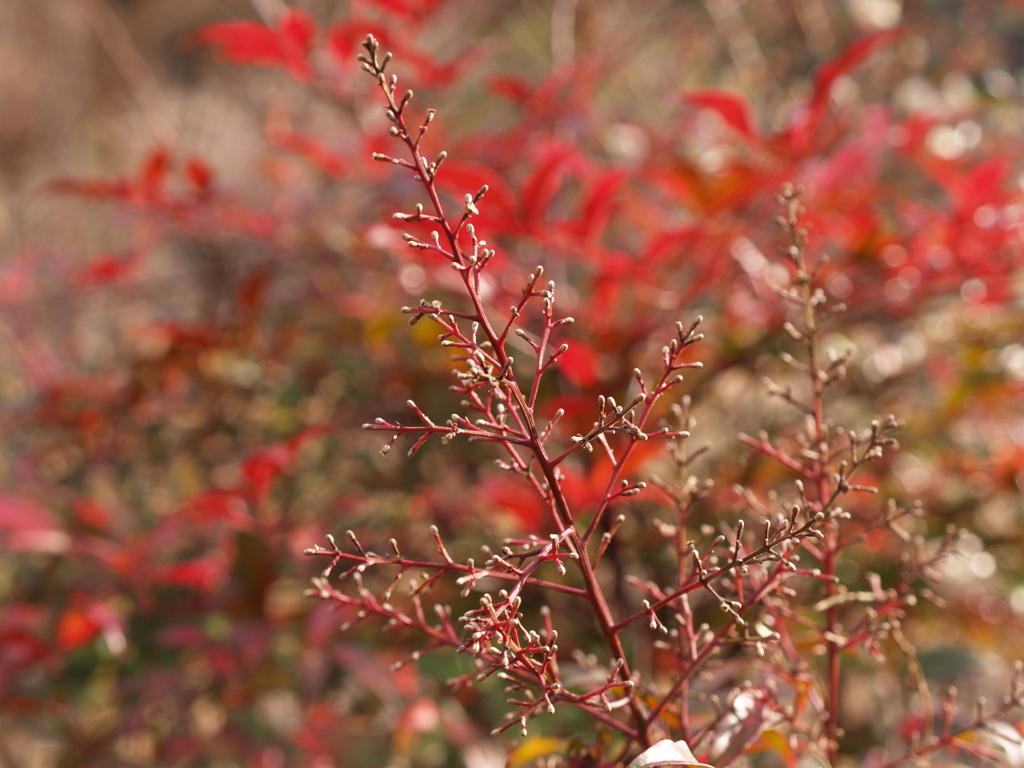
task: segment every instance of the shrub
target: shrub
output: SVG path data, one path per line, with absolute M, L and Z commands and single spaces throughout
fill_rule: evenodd
M 786 244 L 778 249 L 789 264 L 772 287 L 789 311 L 783 327 L 801 353 L 780 355 L 804 382 L 766 383 L 770 392 L 804 416 L 782 443 L 741 435 L 741 442 L 784 467 L 796 490 L 764 496 L 751 486 L 734 486 L 746 508 L 712 511 L 713 523 L 697 524 L 713 483 L 690 474 L 692 461 L 703 451 L 686 447 L 695 422 L 687 396 L 672 409 L 677 426 L 655 425 L 662 401 L 684 382 L 681 371 L 702 366 L 691 359 L 702 318 L 676 325 L 652 377 L 635 368 L 629 393 L 598 397 L 596 417 L 588 429 L 567 436 L 541 396 L 547 375 L 571 346 L 560 342 L 562 327 L 574 321 L 556 310 L 556 284 L 537 266 L 506 314 L 481 294 L 495 253 L 472 224 L 489 187 L 465 195 L 461 214 L 447 214 L 436 182 L 447 152 L 430 161 L 420 147 L 436 113 L 429 109 L 419 126 L 409 116 L 412 90 L 399 97 L 398 78 L 385 72 L 391 57 L 371 35 L 359 60 L 382 88 L 391 134 L 402 146 L 402 156 L 376 152 L 373 159 L 409 169 L 431 203 L 393 218 L 432 227 L 429 238 L 403 234 L 409 247 L 435 254 L 458 274 L 468 303 L 452 309 L 439 300 L 403 308 L 414 324 L 428 318 L 440 328 L 440 345 L 451 350 L 460 412 L 438 425 L 410 399 L 415 426 L 378 418 L 363 429 L 391 433 L 383 455 L 403 436 L 412 436 L 411 458 L 433 437 L 496 444 L 502 457 L 495 463 L 538 497 L 548 520 L 528 535 L 487 547 L 483 564 L 452 559 L 435 525 L 431 529 L 440 558 L 404 557 L 394 537 L 388 556 L 368 551 L 350 529 L 348 552 L 336 543 L 306 553 L 331 559 L 309 594 L 330 600 L 354 621 L 382 618 L 386 632 L 416 628 L 429 642 L 395 667 L 445 646 L 473 657 L 473 669 L 448 682 L 458 689 L 496 677 L 505 682 L 511 708 L 493 737 L 516 725 L 524 741 L 509 757 L 516 764 L 540 749 L 527 738 L 530 720 L 563 707 L 576 708 L 592 719 L 598 735 L 577 745 L 591 764 L 620 764 L 644 749 L 642 760 L 666 759 L 667 744 L 677 739 L 675 761 L 727 765 L 746 755 L 770 749 L 789 765 L 808 755 L 832 766 L 848 750 L 840 712 L 843 656 L 885 659 L 890 644 L 903 654 L 920 687 L 923 724 L 901 756 L 871 755 L 872 764 L 894 765 L 945 749 L 995 756 L 967 738 L 1024 704 L 1021 663 L 1001 705 L 962 722 L 951 689 L 939 717 L 901 624 L 920 599 L 936 600 L 922 582 L 956 547 L 955 528 L 932 548 L 902 525 L 921 509 L 891 500 L 879 510 L 857 498 L 879 489 L 858 480 L 895 445 L 896 417 L 877 417 L 865 428 L 837 426 L 826 407 L 827 394 L 844 380 L 852 350 L 838 351 L 823 343 L 828 324 L 847 309 L 821 288 L 827 259 L 810 255 L 800 191 L 785 183 L 778 198 Z M 670 505 L 657 509 L 632 508 L 664 541 L 656 546 L 640 525 L 621 533 L 628 514 L 612 515 L 649 486 L 631 477 L 650 461 L 637 448 L 665 442 L 675 471 L 671 480 L 649 479 Z M 582 475 L 600 474 L 599 493 L 578 507 L 570 501 L 567 467 Z M 871 571 L 841 579 L 847 559 L 862 565 L 888 560 L 889 579 Z M 446 589 L 434 600 L 434 589 L 445 576 L 478 602 L 468 609 Z M 605 557 L 612 542 L 635 556 L 610 568 Z M 511 347 L 514 337 L 523 339 L 530 361 L 516 366 Z M 379 570 L 392 571 L 379 594 L 366 586 Z M 351 592 L 330 585 L 333 571 L 354 582 Z M 640 607 L 622 588 L 623 581 L 642 595 Z M 396 602 L 400 584 L 409 591 L 408 605 Z

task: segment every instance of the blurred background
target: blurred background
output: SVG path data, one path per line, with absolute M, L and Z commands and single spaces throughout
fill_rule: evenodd
M 384 636 L 375 625 L 340 634 L 341 617 L 302 593 L 318 568 L 302 551 L 350 528 L 381 551 L 393 535 L 407 552 L 433 553 L 427 526 L 437 523 L 457 558 L 548 524 L 524 489 L 493 469 L 493 453 L 463 443 L 380 457 L 380 438 L 358 428 L 375 417 L 406 418 L 409 396 L 430 414 L 451 413 L 449 363 L 427 322 L 410 328 L 399 307 L 450 294 L 451 272 L 402 246 L 390 214 L 423 201 L 413 181 L 368 159 L 389 146 L 379 96 L 354 60 L 367 32 L 381 37 L 418 108 L 438 108 L 427 149 L 449 151 L 441 186 L 454 200 L 488 182 L 478 229 L 499 249 L 490 289 L 498 307 L 538 262 L 559 282 L 561 308 L 578 320 L 543 409 L 566 408 L 567 430 L 587 429 L 597 395 L 625 392 L 634 366 L 650 367 L 675 320 L 706 315 L 705 370 L 690 379 L 699 442 L 713 446 L 698 471 L 717 483 L 702 512 L 710 522 L 744 510 L 734 482 L 765 492 L 785 488 L 792 478 L 745 455 L 738 432 L 786 434 L 800 419 L 762 391 L 761 376 L 781 377 L 782 325 L 773 196 L 786 179 L 804 183 L 815 249 L 832 255 L 824 285 L 850 308 L 831 330 L 829 347 L 854 350 L 850 379 L 829 406 L 836 422 L 858 427 L 890 411 L 906 421 L 901 451 L 876 469 L 883 497 L 922 501 L 929 515 L 913 531 L 929 546 L 950 524 L 970 529 L 934 587 L 945 607 L 925 606 L 906 630 L 930 685 L 997 699 L 1024 636 L 1022 333 L 1024 6 L 1014 2 L 862 0 L 615 0 L 301 0 L 303 26 L 279 0 L 4 0 L 0 5 L 0 711 L 0 766 L 503 766 L 511 742 L 488 736 L 506 706 L 497 686 L 447 693 L 443 679 L 466 672 L 464 661 L 442 653 L 393 673 L 388 666 L 419 646 L 415 636 Z M 912 737 L 916 704 L 901 660 L 882 667 L 851 661 L 843 703 L 850 762 Z M 859 552 L 845 576 L 852 584 L 893 567 L 898 543 Z M 536 755 L 566 752 L 580 724 L 569 718 L 540 724 Z M 599 494 L 600 469 L 583 465 L 568 468 L 578 510 Z M 641 498 L 629 523 L 639 544 L 658 504 Z M 642 548 L 619 557 L 622 569 L 644 568 Z M 652 450 L 639 469 L 656 472 L 666 459 Z M 1022 765 L 1022 752 L 1004 740 L 1010 764 Z

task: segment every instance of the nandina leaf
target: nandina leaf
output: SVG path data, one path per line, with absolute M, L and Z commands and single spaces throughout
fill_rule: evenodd
M 59 179 L 50 184 L 53 190 L 60 193 L 81 195 L 85 197 L 117 199 L 128 204 L 139 205 L 151 204 L 163 198 L 170 166 L 170 154 L 167 149 L 157 146 L 146 156 L 135 178 L 124 178 L 112 180 Z
M 563 116 L 580 114 L 589 109 L 594 97 L 594 93 L 607 64 L 599 58 L 582 58 L 552 69 L 546 77 L 538 83 L 527 85 L 529 90 L 528 97 L 522 106 L 526 109 L 526 125 L 541 124 L 554 124 Z
M 90 527 L 100 531 L 106 532 L 110 530 L 113 520 L 111 512 L 99 502 L 90 498 L 83 498 L 74 507 L 74 511 L 78 519 Z
M 209 592 L 217 588 L 227 575 L 227 564 L 226 559 L 222 553 L 216 552 L 213 554 L 181 562 L 161 568 L 157 573 L 156 582 L 168 586 L 175 586 Z
M 623 188 L 629 176 L 625 170 L 619 169 L 603 174 L 591 183 L 583 199 L 579 219 L 566 226 L 567 230 L 582 237 L 591 246 L 599 242 L 611 218 L 616 206 L 618 192 Z
M 243 464 L 243 474 L 248 482 L 253 501 L 258 505 L 267 499 L 273 484 L 282 473 L 288 470 L 301 448 L 311 440 L 320 438 L 328 433 L 331 428 L 326 424 L 315 424 L 305 428 L 284 443 L 278 443 L 259 450 L 250 455 Z
M 0 627 L 0 693 L 3 689 L 4 676 L 8 671 L 29 665 L 44 659 L 52 653 L 44 642 L 35 634 L 24 627 Z
M 310 425 L 302 429 L 287 441 L 288 448 L 292 453 L 293 458 L 303 447 L 312 441 L 320 439 L 328 435 L 332 432 L 332 424 L 324 422 Z
M 399 57 L 404 65 L 412 67 L 415 72 L 415 79 L 420 88 L 428 88 L 446 84 L 455 79 L 469 64 L 473 55 L 473 49 L 462 52 L 446 63 L 441 63 L 432 57 L 412 47 L 407 40 L 412 36 L 394 36 L 390 28 L 375 21 L 350 14 L 346 21 L 332 26 L 327 35 L 326 47 L 343 75 L 353 70 L 352 61 L 369 33 L 379 41 L 383 49 L 393 52 Z
M 678 229 L 666 229 L 660 232 L 650 240 L 642 256 L 642 263 L 653 265 L 659 265 L 677 258 L 683 253 L 688 251 L 707 234 L 698 226 L 685 226 Z
M 57 629 L 57 642 L 60 648 L 65 651 L 72 651 L 89 643 L 99 634 L 100 628 L 90 617 L 87 612 L 78 608 L 69 608 L 60 617 Z
M 906 715 L 903 720 L 899 725 L 899 730 L 901 737 L 905 742 L 909 743 L 915 739 L 919 739 L 924 734 L 926 727 L 925 718 L 920 714 L 915 712 Z
M 427 732 L 437 727 L 440 722 L 440 713 L 436 700 L 425 696 L 412 701 L 405 709 L 393 725 L 393 739 L 409 743 L 419 734 Z
M 221 205 L 210 212 L 215 226 L 230 232 L 240 232 L 258 239 L 270 239 L 278 228 L 279 222 L 278 218 L 270 212 L 255 210 L 248 210 L 235 206 Z
M 60 554 L 68 550 L 71 544 L 70 536 L 55 525 L 46 509 L 33 500 L 7 495 L 0 495 L 0 543 L 9 550 L 14 551 Z
M 241 323 L 244 325 L 253 322 L 259 309 L 263 304 L 271 275 L 269 268 L 257 268 L 242 281 L 236 292 L 236 302 L 239 309 Z
M 247 531 L 253 528 L 254 522 L 239 491 L 210 489 L 190 499 L 187 504 L 178 514 L 179 519 L 200 525 L 218 522 L 223 522 L 238 530 Z
M 544 527 L 549 517 L 542 501 L 521 479 L 497 474 L 489 474 L 482 481 L 479 489 L 481 503 L 492 509 L 496 507 L 511 514 L 516 520 L 523 532 L 532 532 Z
M 574 155 L 574 150 L 567 146 L 558 144 L 551 144 L 542 150 L 542 155 L 535 169 L 527 178 L 522 185 L 519 198 L 523 221 L 530 230 L 539 232 L 543 229 L 544 219 L 551 202 L 560 187 L 568 166 Z
M 72 194 L 84 197 L 100 199 L 113 198 L 122 198 L 127 197 L 131 186 L 125 179 L 105 180 L 86 180 L 70 178 L 52 180 L 49 186 L 55 192 L 62 194 Z
M 289 43 L 297 49 L 306 52 L 311 48 L 316 34 L 316 25 L 309 13 L 293 8 L 284 13 L 279 23 L 280 34 L 284 43 Z
M 473 49 L 460 54 L 450 62 L 443 64 L 437 62 L 430 56 L 407 48 L 402 53 L 403 59 L 416 67 L 416 79 L 426 87 L 435 87 L 442 86 L 452 83 L 470 64 L 475 57 Z
M 727 124 L 744 137 L 749 143 L 754 144 L 758 143 L 760 139 L 756 128 L 749 103 L 742 94 L 724 89 L 711 88 L 688 91 L 682 95 L 682 102 L 698 107 L 712 110 L 719 114 Z
M 98 255 L 74 276 L 74 280 L 79 286 L 88 287 L 113 283 L 130 275 L 138 263 L 137 254 L 130 252 L 126 255 L 119 255 L 111 253 L 106 253 Z
M 901 27 L 878 32 L 855 41 L 838 56 L 822 65 L 815 74 L 815 89 L 809 102 L 797 112 L 784 138 L 790 150 L 802 153 L 807 150 L 811 139 L 818 129 L 828 108 L 831 88 L 837 78 L 852 70 L 876 50 L 895 41 L 906 33 Z
M 821 195 L 839 195 L 843 201 L 842 208 L 849 209 L 855 192 L 866 189 L 878 181 L 881 154 L 888 148 L 891 125 L 888 110 L 870 107 L 864 110 L 859 120 L 857 135 L 845 142 L 828 156 L 810 161 L 807 177 L 809 184 L 814 191 L 816 204 L 828 210 L 828 204 L 821 199 Z M 862 198 L 869 204 L 873 204 L 881 190 L 871 188 Z
M 309 136 L 293 132 L 289 129 L 283 130 L 268 127 L 267 138 L 270 144 L 278 149 L 300 155 L 321 170 L 331 176 L 338 177 L 343 173 L 346 167 L 346 160 L 328 146 Z
M 565 467 L 563 471 L 563 478 L 560 484 L 571 509 L 576 510 L 589 510 L 599 502 L 607 486 L 607 481 L 610 474 L 610 467 L 603 456 L 599 461 L 595 461 L 589 472 L 585 473 L 575 468 Z
M 157 199 L 162 195 L 168 174 L 170 161 L 170 154 L 167 149 L 159 146 L 151 151 L 145 159 L 136 182 L 135 189 L 144 199 Z
M 204 199 L 208 198 L 211 192 L 212 184 L 212 173 L 208 165 L 200 159 L 196 158 L 189 158 L 186 162 L 184 170 L 186 179 L 193 188 L 197 197 Z
M 10 257 L 0 273 L 0 302 L 12 306 L 20 303 L 31 293 L 39 271 L 39 256 L 29 249 L 14 256 Z
M 253 499 L 257 504 L 262 503 L 267 497 L 273 484 L 290 462 L 291 455 L 286 446 L 282 444 L 277 444 L 258 451 L 251 455 L 243 464 L 243 474 L 249 484 Z
M 599 360 L 596 350 L 588 344 L 579 340 L 575 340 L 570 343 L 568 348 L 558 359 L 557 363 L 558 369 L 567 380 L 578 387 L 587 388 L 594 385 L 599 380 Z
M 532 97 L 534 90 L 525 79 L 512 76 L 495 76 L 488 79 L 489 90 L 494 94 L 505 98 L 517 104 L 523 105 Z
M 152 325 L 153 331 L 160 334 L 165 338 L 168 345 L 181 346 L 190 346 L 203 349 L 216 346 L 222 341 L 221 334 L 210 328 L 198 325 L 189 326 L 170 322 L 159 322 Z
M 516 212 L 514 195 L 500 174 L 483 164 L 454 160 L 447 160 L 437 175 L 439 186 L 459 201 L 467 193 L 473 194 L 485 184 L 489 187 L 486 195 L 478 204 L 479 216 L 474 216 L 473 220 L 481 232 L 486 232 L 490 238 L 498 234 L 514 232 L 519 229 L 519 218 Z
M 979 206 L 999 199 L 1012 167 L 1010 159 L 1003 155 L 998 155 L 980 163 L 968 172 L 956 187 L 949 190 L 959 211 L 972 214 Z
M 193 43 L 219 46 L 221 55 L 230 60 L 240 63 L 274 65 L 283 63 L 283 57 L 276 32 L 262 23 L 250 21 L 233 21 L 209 25 L 197 31 L 192 37 Z
M 296 9 L 289 9 L 282 16 L 276 29 L 272 29 L 259 22 L 249 21 L 224 22 L 206 26 L 192 35 L 191 40 L 194 44 L 216 46 L 224 58 L 237 63 L 284 67 L 296 80 L 305 81 L 311 76 L 312 70 L 308 62 L 308 55 L 316 30 L 315 22 L 306 12 Z
M 901 148 L 902 152 L 912 158 L 923 151 L 927 151 L 926 144 L 928 136 L 932 129 L 941 122 L 937 115 L 926 113 L 916 113 L 911 115 L 900 125 L 893 143 Z
M 341 72 L 348 72 L 352 67 L 352 63 L 361 48 L 362 41 L 370 34 L 379 41 L 382 47 L 387 50 L 391 50 L 393 44 L 390 38 L 390 29 L 374 21 L 351 17 L 346 21 L 332 25 L 327 32 L 326 47 Z
M 892 43 L 904 36 L 906 32 L 903 28 L 896 27 L 891 29 L 883 30 L 864 37 L 851 44 L 838 56 L 820 66 L 815 74 L 816 100 L 822 93 L 827 99 L 828 90 L 837 78 L 856 67 L 874 51 Z

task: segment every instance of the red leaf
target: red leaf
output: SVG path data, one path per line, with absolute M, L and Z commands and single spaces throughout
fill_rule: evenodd
M 57 193 L 79 195 L 85 197 L 101 199 L 110 198 L 126 198 L 130 189 L 129 183 L 125 179 L 107 180 L 86 180 L 70 178 L 56 179 L 49 186 Z
M 608 476 L 607 462 L 602 460 L 594 464 L 589 473 L 585 473 L 579 469 L 566 466 L 563 471 L 563 478 L 560 485 L 564 494 L 572 509 L 584 510 L 597 503 L 603 494 Z
M 660 264 L 670 259 L 676 258 L 679 254 L 692 247 L 693 243 L 701 238 L 703 234 L 699 227 L 688 226 L 673 230 L 665 230 L 656 235 L 648 244 L 643 256 L 643 262 L 650 264 Z
M 232 206 L 222 205 L 213 211 L 214 226 L 230 231 L 241 232 L 258 239 L 268 239 L 273 236 L 278 226 L 278 222 L 273 214 L 262 211 L 251 211 Z
M 480 502 L 487 506 L 489 512 L 496 507 L 509 513 L 516 519 L 522 531 L 533 532 L 543 527 L 549 517 L 542 501 L 537 494 L 520 479 L 502 475 L 490 474 L 483 479 L 480 489 Z
M 204 349 L 215 347 L 222 341 L 220 334 L 216 331 L 204 326 L 198 325 L 189 326 L 177 324 L 169 321 L 154 323 L 151 327 L 154 332 L 160 334 L 165 340 L 166 344 L 176 346 L 189 346 Z
M 338 176 L 344 171 L 346 163 L 342 157 L 328 146 L 309 136 L 292 132 L 290 117 L 286 108 L 277 108 L 272 106 L 267 112 L 266 135 L 269 143 L 280 150 L 300 155 L 329 175 Z
M 508 76 L 496 76 L 489 79 L 489 88 L 492 93 L 506 98 L 517 104 L 523 105 L 533 96 L 534 90 L 525 79 Z
M 243 474 L 249 484 L 253 499 L 257 504 L 262 503 L 267 497 L 274 482 L 287 466 L 290 460 L 290 453 L 285 445 L 279 444 L 257 451 L 243 463 Z
M 346 161 L 330 148 L 310 137 L 299 134 L 291 134 L 286 137 L 276 137 L 272 140 L 275 145 L 282 149 L 286 149 L 304 157 L 311 163 L 330 176 L 340 177 L 346 168 Z
M 245 531 L 252 530 L 254 522 L 240 493 L 232 490 L 210 490 L 201 493 L 189 500 L 186 506 L 178 514 L 197 524 L 224 522 L 238 530 Z
M 215 590 L 223 581 L 227 574 L 227 562 L 221 553 L 214 554 L 166 566 L 157 573 L 156 581 L 160 584 L 194 589 L 207 592 Z
M 287 442 L 275 444 L 259 450 L 250 455 L 243 464 L 243 474 L 249 484 L 253 501 L 257 504 L 262 503 L 267 497 L 273 484 L 282 473 L 289 469 L 300 449 L 311 440 L 321 437 L 328 433 L 330 427 L 324 423 L 305 428 L 291 438 Z
M 475 193 L 484 184 L 488 185 L 488 191 L 478 206 L 481 214 L 473 219 L 479 231 L 486 231 L 490 236 L 517 231 L 519 227 L 513 195 L 501 175 L 485 165 L 465 161 L 447 160 L 438 175 L 438 184 L 458 201 L 467 193 Z
M 186 163 L 184 171 L 187 180 L 194 190 L 197 197 L 204 199 L 208 198 L 210 194 L 212 186 L 212 173 L 208 165 L 198 158 L 189 158 Z
M 402 57 L 404 61 L 416 67 L 416 79 L 426 87 L 435 87 L 447 85 L 455 80 L 463 70 L 469 66 L 474 56 L 472 50 L 462 54 L 447 64 L 439 64 L 429 56 L 412 49 L 407 48 L 402 51 Z
M 820 66 L 815 75 L 815 89 L 810 101 L 794 118 L 786 136 L 791 148 L 799 152 L 806 150 L 808 143 L 817 130 L 828 108 L 831 87 L 838 77 L 852 70 L 876 50 L 895 41 L 906 33 L 900 27 L 878 32 L 855 41 L 838 56 Z
M 520 191 L 520 200 L 523 220 L 529 227 L 539 230 L 543 227 L 543 221 L 551 202 L 558 190 L 567 170 L 567 166 L 574 157 L 574 152 L 571 148 L 560 145 L 553 145 L 546 148 L 541 159 L 536 168 L 524 182 Z
M 12 305 L 22 302 L 31 292 L 39 269 L 37 258 L 33 252 L 27 250 L 9 259 L 0 275 L 0 303 L 6 303 Z
M 10 671 L 27 666 L 45 659 L 50 653 L 49 649 L 36 635 L 24 628 L 18 627 L 0 627 L 0 691 L 3 686 Z
M 0 496 L 0 541 L 10 551 L 29 551 L 59 554 L 67 551 L 71 544 L 70 537 L 53 523 L 46 509 L 32 500 L 11 496 Z
M 304 446 L 310 442 L 324 437 L 331 433 L 332 429 L 332 424 L 324 422 L 310 425 L 304 428 L 290 438 L 287 443 L 289 449 L 294 457 Z
M 959 184 L 959 188 L 950 190 L 952 196 L 958 209 L 966 213 L 972 213 L 977 207 L 1000 197 L 1005 183 L 1012 169 L 1011 160 L 1007 157 L 1000 154 L 976 165 Z
M 74 507 L 75 513 L 79 520 L 90 527 L 100 531 L 106 532 L 110 530 L 113 520 L 111 512 L 98 502 L 90 498 L 86 498 L 79 501 Z
M 682 95 L 683 102 L 700 108 L 709 109 L 718 113 L 728 125 L 741 134 L 749 142 L 756 145 L 760 140 L 754 122 L 751 109 L 748 102 L 742 94 L 724 89 L 708 88 L 688 92 Z
M 820 66 L 815 75 L 815 99 L 822 98 L 822 93 L 827 98 L 828 90 L 837 77 L 853 69 L 869 56 L 872 52 L 893 42 L 904 36 L 905 30 L 901 28 L 894 28 L 877 32 L 860 39 L 848 46 L 840 55 Z
M 74 282 L 83 287 L 89 287 L 113 283 L 129 276 L 138 262 L 137 256 L 134 252 L 123 256 L 110 253 L 104 253 L 96 257 L 78 272 L 74 277 Z
M 916 713 L 912 714 L 908 714 L 899 725 L 899 731 L 904 741 L 908 743 L 924 734 L 926 726 L 924 717 L 919 714 Z
M 275 31 L 259 22 L 247 21 L 234 21 L 209 25 L 197 31 L 191 38 L 196 45 L 212 45 L 220 47 L 220 53 L 224 58 L 240 63 L 275 65 L 283 63 L 283 57 Z
M 559 370 L 566 379 L 577 386 L 584 388 L 594 385 L 599 379 L 599 363 L 596 351 L 590 345 L 577 340 L 570 343 L 568 349 L 558 358 L 557 365 Z
M 316 33 L 316 24 L 310 15 L 298 9 L 291 9 L 283 15 L 279 25 L 281 38 L 285 43 L 290 44 L 297 50 L 307 52 L 312 46 Z
M 142 197 L 150 200 L 158 198 L 162 195 L 169 170 L 170 156 L 169 152 L 166 148 L 156 147 L 145 159 L 135 186 L 137 193 Z
M 326 47 L 334 59 L 337 66 L 344 72 L 348 72 L 353 69 L 354 60 L 357 54 L 362 51 L 361 44 L 368 34 L 372 34 L 381 44 L 384 49 L 391 50 L 393 46 L 390 41 L 389 29 L 373 21 L 349 18 L 349 20 L 331 26 L 327 34 Z
M 243 323 L 252 323 L 265 299 L 268 284 L 271 276 L 269 270 L 265 268 L 257 268 L 241 282 L 236 293 L 236 300 Z
M 592 183 L 582 202 L 579 220 L 570 224 L 567 229 L 583 238 L 591 245 L 599 243 L 611 217 L 617 201 L 616 195 L 628 179 L 628 173 L 623 170 L 616 170 L 602 175 Z
M 163 197 L 170 164 L 170 155 L 168 149 L 157 147 L 145 157 L 136 179 L 122 178 L 111 180 L 58 179 L 51 183 L 51 188 L 58 193 L 79 195 L 99 199 L 114 198 L 129 204 L 139 205 L 156 201 Z
M 225 22 L 206 26 L 192 35 L 191 40 L 195 45 L 215 45 L 223 57 L 236 63 L 283 67 L 297 80 L 306 81 L 312 73 L 307 57 L 316 31 L 315 23 L 306 12 L 295 9 L 290 9 L 281 16 L 277 29 L 272 29 L 259 22 L 247 21 Z
M 85 611 L 77 608 L 70 608 L 62 614 L 59 620 L 57 630 L 57 643 L 63 651 L 72 651 L 89 643 L 99 634 L 100 628 L 89 616 Z

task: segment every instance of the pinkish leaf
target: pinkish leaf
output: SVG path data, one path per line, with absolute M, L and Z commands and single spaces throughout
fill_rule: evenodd
M 11 496 L 0 496 L 0 540 L 7 549 L 14 551 L 60 554 L 65 552 L 70 548 L 71 540 L 68 534 L 55 525 L 46 509 L 32 500 Z
M 754 121 L 750 105 L 742 94 L 724 89 L 708 88 L 686 92 L 682 97 L 683 102 L 699 108 L 709 109 L 719 114 L 727 124 L 745 138 L 751 144 L 759 143 L 760 139 Z

